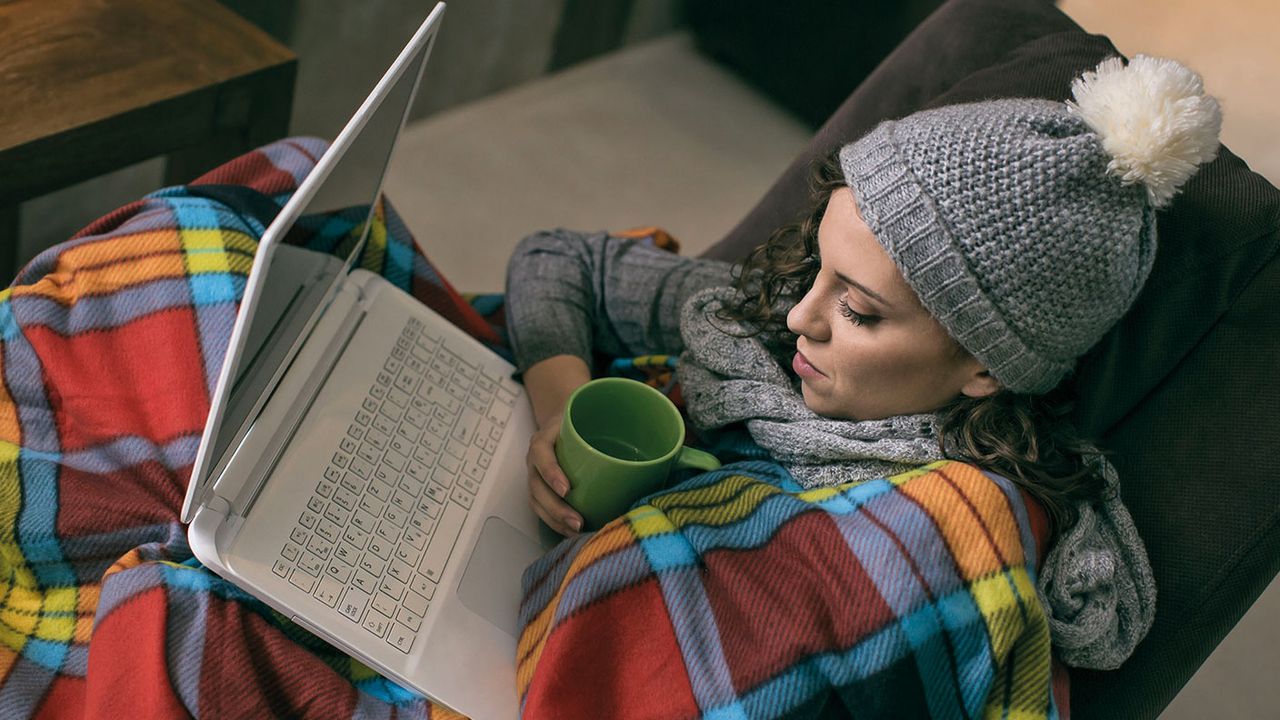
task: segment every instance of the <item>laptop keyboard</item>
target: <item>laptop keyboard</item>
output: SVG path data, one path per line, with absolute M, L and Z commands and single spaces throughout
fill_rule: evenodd
M 511 412 L 516 396 L 497 379 L 463 358 L 463 353 L 414 318 L 405 326 L 310 497 L 273 567 L 273 572 L 405 654 L 409 652 Z

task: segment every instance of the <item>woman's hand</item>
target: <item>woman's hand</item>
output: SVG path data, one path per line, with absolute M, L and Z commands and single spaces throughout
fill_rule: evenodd
M 550 416 L 546 425 L 531 436 L 527 457 L 530 503 L 537 515 L 551 528 L 562 535 L 569 536 L 576 534 L 582 527 L 582 517 L 562 499 L 570 488 L 569 480 L 560 467 L 555 454 L 555 443 L 559 434 L 561 415 Z
M 561 499 L 569 491 L 570 482 L 558 464 L 554 449 L 560 430 L 565 403 L 574 390 L 590 380 L 590 372 L 585 360 L 571 355 L 557 355 L 531 365 L 524 373 L 524 381 L 539 429 L 531 438 L 527 456 L 529 496 L 532 508 L 546 524 L 560 534 L 568 536 L 576 533 L 582 526 L 582 517 Z

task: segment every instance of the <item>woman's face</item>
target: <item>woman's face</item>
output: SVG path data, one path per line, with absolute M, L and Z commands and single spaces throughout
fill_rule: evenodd
M 976 359 L 960 350 L 922 304 L 859 214 L 851 189 L 841 188 L 832 194 L 819 228 L 818 241 L 821 268 L 811 289 L 788 314 L 788 329 L 799 335 L 794 368 L 801 378 L 804 401 L 809 408 L 822 416 L 859 420 L 874 420 L 897 415 L 935 411 L 961 393 L 977 397 L 992 394 L 1000 388 Z

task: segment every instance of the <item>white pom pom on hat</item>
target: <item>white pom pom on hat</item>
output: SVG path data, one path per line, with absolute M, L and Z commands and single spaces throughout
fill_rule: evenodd
M 1211 161 L 1218 153 L 1221 116 L 1219 104 L 1213 97 L 1205 94 L 1200 76 L 1174 60 L 1138 55 L 1126 66 L 1118 56 L 1103 60 L 1094 71 L 1084 73 L 1072 83 L 1073 99 L 1066 102 L 1069 111 L 1078 115 L 1099 137 L 1110 158 L 1107 170 L 1127 184 L 1144 183 L 1153 208 L 1165 207 L 1200 164 Z

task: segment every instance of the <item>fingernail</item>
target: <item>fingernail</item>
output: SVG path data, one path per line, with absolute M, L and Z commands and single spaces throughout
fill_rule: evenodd
M 576 531 L 580 531 L 582 526 L 582 520 L 576 517 L 567 517 L 565 520 L 567 524 L 571 527 Z

